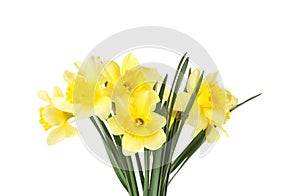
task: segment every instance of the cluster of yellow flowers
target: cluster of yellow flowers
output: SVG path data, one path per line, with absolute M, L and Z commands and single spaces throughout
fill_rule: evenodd
M 38 94 L 41 99 L 47 102 L 46 106 L 40 108 L 40 122 L 46 130 L 53 129 L 48 137 L 47 141 L 50 146 L 66 138 L 77 134 L 78 130 L 71 125 L 74 118 L 81 119 L 96 115 L 103 121 L 107 121 L 112 134 L 121 136 L 122 140 L 122 149 L 124 155 L 131 155 L 137 152 L 143 147 L 152 150 L 157 150 L 166 142 L 167 138 L 164 128 L 167 122 L 169 116 L 173 117 L 176 115 L 165 115 L 159 114 L 155 110 L 157 104 L 167 100 L 161 100 L 158 93 L 154 86 L 161 86 L 162 78 L 156 69 L 139 65 L 138 59 L 130 52 L 123 60 L 121 68 L 115 61 L 101 61 L 99 57 L 95 56 L 91 56 L 84 63 L 75 62 L 78 72 L 74 73 L 67 71 L 64 72 L 64 78 L 68 85 L 65 95 L 58 86 L 54 88 L 54 95 L 51 99 L 46 91 L 39 91 Z M 237 105 L 237 100 L 230 92 L 219 85 L 216 79 L 218 73 L 213 73 L 208 75 L 204 78 L 186 122 L 189 125 L 194 127 L 193 137 L 206 128 L 205 134 L 207 142 L 216 142 L 219 137 L 219 132 L 216 128 L 218 127 L 226 133 L 222 126 L 229 118 L 230 110 Z M 186 91 L 178 93 L 174 108 L 175 113 L 184 111 L 189 100 L 200 77 L 200 70 L 196 69 L 189 75 L 186 87 Z M 164 99 L 169 96 L 170 92 L 166 87 Z

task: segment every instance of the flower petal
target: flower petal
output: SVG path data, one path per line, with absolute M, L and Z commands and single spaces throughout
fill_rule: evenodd
M 160 148 L 166 141 L 166 135 L 165 133 L 162 129 L 160 130 L 154 134 L 150 136 L 145 137 L 144 140 L 144 146 L 149 149 L 152 150 L 156 150 Z
M 66 121 L 69 117 L 69 115 L 66 115 L 66 113 L 62 111 L 59 110 L 52 105 L 49 105 L 45 107 L 42 113 L 42 116 L 45 121 L 49 124 L 53 126 L 57 126 L 61 124 L 62 122 Z
M 112 61 L 107 61 L 105 62 L 104 63 L 104 70 L 103 75 L 108 82 L 111 83 L 115 84 L 118 80 L 120 77 L 120 68 L 118 64 L 116 62 Z
M 78 135 L 78 129 L 77 129 L 69 124 L 68 122 L 65 122 L 65 126 L 64 126 L 66 134 L 66 137 L 69 137 L 67 138 L 72 137 Z
M 203 130 L 207 128 L 208 124 L 208 122 L 206 118 L 201 111 L 195 111 L 195 114 L 191 115 L 191 118 L 188 119 L 188 124 L 189 124 L 195 127 L 195 130 L 193 132 L 192 137 L 194 137 L 198 134 Z
M 54 94 L 54 97 L 64 97 L 64 95 L 60 88 L 57 86 L 55 86 L 53 90 Z
M 130 53 L 126 55 L 123 60 L 122 65 L 122 74 L 123 74 L 128 70 L 138 65 L 139 65 L 139 63 L 134 54 Z
M 69 84 L 71 84 L 73 80 L 77 79 L 76 78 L 76 74 L 71 72 L 67 70 L 63 73 L 63 77 L 65 81 Z
M 153 90 L 144 90 L 138 91 L 140 90 L 136 91 L 133 91 L 130 97 L 129 102 L 129 113 L 133 119 L 138 118 L 144 118 L 149 115 L 150 111 L 152 105 L 160 101 L 159 97 L 155 91 Z
M 55 129 L 48 135 L 47 142 L 48 145 L 52 145 L 57 143 L 65 139 L 66 138 L 72 137 L 78 135 L 78 130 L 72 126 L 66 121 L 63 125 L 58 127 Z
M 70 113 L 73 113 L 73 105 L 69 102 L 63 97 L 54 97 L 51 101 L 51 102 L 55 108 L 56 108 L 62 111 Z
M 191 94 L 184 92 L 180 93 L 179 93 L 176 99 L 174 107 L 174 110 L 181 111 L 185 111 L 187 104 L 191 96 Z
M 114 116 L 110 118 L 107 121 L 109 125 L 110 129 L 112 133 L 112 134 L 116 135 L 120 135 L 124 134 L 124 132 L 122 128 L 119 124 L 119 122 L 118 122 L 116 117 Z
M 39 98 L 45 101 L 49 102 L 50 100 L 50 98 L 47 92 L 48 91 L 40 90 L 36 93 L 38 93 Z
M 154 112 L 151 112 L 151 122 L 148 124 L 147 124 L 145 128 L 146 128 L 147 132 L 144 134 L 142 135 L 148 136 L 153 134 L 160 130 L 160 129 L 166 125 L 166 119 L 165 117 L 158 114 Z
M 65 126 L 60 126 L 55 129 L 48 135 L 47 142 L 48 145 L 53 145 L 61 141 L 66 138 L 66 133 L 64 127 Z
M 122 139 L 122 145 L 123 153 L 125 156 L 129 156 L 134 154 L 139 151 L 142 147 L 143 142 L 143 138 L 136 136 L 134 136 L 130 134 L 124 134 L 124 135 Z
M 98 56 L 90 56 L 87 60 L 83 62 L 81 66 L 78 74 L 79 76 L 83 76 L 86 80 L 87 83 L 92 86 L 95 86 L 98 81 L 101 81 L 101 79 L 103 75 L 104 68 L 104 64 L 100 61 L 100 57 Z
M 111 112 L 112 107 L 112 103 L 110 98 L 106 96 L 102 96 L 104 97 L 99 98 L 97 103 L 96 103 L 94 107 L 95 113 L 101 120 L 103 120 L 107 119 L 109 115 Z
M 207 128 L 206 132 L 205 137 L 206 135 L 206 141 L 210 143 L 214 143 L 217 142 L 220 137 L 219 131 L 213 126 L 211 125 Z
M 194 91 L 194 87 L 195 88 L 200 77 L 200 71 L 199 69 L 195 69 L 190 75 L 188 80 L 187 87 L 187 91 L 191 93 Z

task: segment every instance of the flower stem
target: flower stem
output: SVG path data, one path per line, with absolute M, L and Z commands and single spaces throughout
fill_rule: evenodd
M 126 157 L 127 164 L 128 166 L 129 178 L 132 190 L 132 196 L 139 196 L 137 184 L 133 168 L 131 157 Z
M 144 181 L 143 168 L 142 167 L 140 158 L 138 153 L 135 154 L 136 159 L 139 172 L 140 179 L 142 187 L 143 189 L 144 185 Z
M 145 176 L 144 183 L 143 192 L 143 196 L 148 196 L 149 192 L 149 171 L 150 167 L 149 169 L 150 165 L 150 152 L 149 150 L 145 148 L 144 151 L 144 156 L 145 172 Z

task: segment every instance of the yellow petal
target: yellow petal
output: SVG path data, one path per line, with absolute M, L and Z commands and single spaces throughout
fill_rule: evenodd
M 96 104 L 94 108 L 95 112 L 96 115 L 102 120 L 103 120 L 107 119 L 109 115 L 111 112 L 112 106 L 111 99 L 108 97 L 106 96 L 102 96 L 104 97 L 99 98 L 97 103 Z
M 65 126 L 63 127 L 65 127 L 66 137 L 69 137 L 67 138 L 72 137 L 78 135 L 78 129 L 77 129 L 69 124 L 68 122 L 65 122 Z
M 51 102 L 53 105 L 53 106 L 62 111 L 70 113 L 73 113 L 73 105 L 69 102 L 63 97 L 54 97 L 51 101 Z
M 183 93 L 179 93 L 176 99 L 174 107 L 174 110 L 181 111 L 185 111 L 187 104 L 191 96 L 192 95 L 185 92 L 181 92 Z
M 43 115 L 44 107 L 41 107 L 39 110 L 40 119 L 39 122 L 42 126 L 43 125 L 44 130 L 46 131 L 52 127 L 52 125 L 51 125 L 45 121 Z
M 133 68 L 142 73 L 144 78 L 144 82 L 145 82 L 151 86 L 152 87 L 153 87 L 155 83 L 162 80 L 162 78 L 157 69 L 155 68 L 148 67 L 142 66 L 138 66 L 134 68 Z
M 81 120 L 86 118 L 90 118 L 88 117 L 95 115 L 95 113 L 92 108 L 88 108 L 84 105 L 80 104 L 75 104 L 73 105 L 74 111 L 74 115 L 75 115 L 77 120 Z
M 225 88 L 226 103 L 226 111 L 230 110 L 235 107 L 238 103 L 238 99 L 234 96 L 231 94 L 231 92 L 226 89 Z
M 208 74 L 205 78 L 205 81 L 209 84 L 216 84 L 217 82 L 216 78 L 217 79 L 218 72 L 214 72 L 216 73 L 212 73 Z
M 103 77 L 109 82 L 107 83 L 111 83 L 115 84 L 118 80 L 120 77 L 120 68 L 118 64 L 116 62 L 112 61 L 108 61 L 104 62 L 104 67 L 105 71 L 103 73 Z
M 78 130 L 72 126 L 67 122 L 63 122 L 65 123 L 63 125 L 58 127 L 51 132 L 48 136 L 47 141 L 48 145 L 52 145 L 57 143 L 63 140 L 63 139 L 75 136 L 78 134 Z
M 125 118 L 129 117 L 128 110 L 128 96 L 124 94 L 125 95 L 123 95 L 116 97 L 115 101 L 116 113 L 119 119 L 120 118 L 125 119 Z
M 166 124 L 166 120 L 165 117 L 153 112 L 150 113 L 151 120 L 149 123 L 145 123 L 141 125 L 138 125 L 136 121 L 136 119 L 133 119 L 129 116 L 120 117 L 119 115 L 116 115 L 116 119 L 119 124 L 122 128 L 122 129 L 131 134 L 137 136 L 143 137 L 152 135 L 161 129 Z M 144 119 L 141 120 L 145 121 Z
M 129 99 L 129 112 L 131 116 L 133 119 L 138 118 L 145 118 L 149 115 L 150 111 L 152 105 L 160 101 L 159 97 L 155 91 L 153 90 L 143 90 L 139 91 L 134 91 L 131 95 Z
M 215 124 L 219 124 L 222 125 L 225 121 L 225 116 L 226 118 L 225 114 L 226 116 L 224 109 L 220 109 L 214 108 L 216 109 L 210 108 L 212 109 L 203 109 L 203 113 L 205 117 Z
M 55 86 L 53 91 L 54 93 L 54 97 L 64 97 L 64 95 L 60 88 L 57 86 Z
M 117 120 L 115 116 L 112 117 L 107 120 L 107 121 L 109 125 L 110 129 L 112 133 L 112 134 L 116 135 L 120 135 L 124 134 L 124 132 L 122 128 Z
M 145 129 L 148 130 L 146 135 L 145 133 L 144 135 L 149 136 L 147 135 L 152 135 L 154 133 L 158 131 L 163 127 L 166 125 L 166 119 L 165 117 L 158 114 L 154 112 L 151 112 L 151 121 L 150 123 L 146 125 Z
M 145 137 L 144 140 L 144 146 L 149 149 L 152 150 L 156 150 L 160 148 L 166 141 L 166 135 L 165 133 L 162 129 L 160 130 L 154 134 L 150 136 Z
M 134 154 L 139 151 L 142 147 L 143 142 L 143 138 L 131 135 L 132 134 L 124 134 L 123 138 L 122 139 L 122 145 L 123 153 L 125 156 L 129 156 Z
M 188 124 L 189 124 L 195 127 L 195 131 L 194 129 L 192 136 L 194 137 L 198 134 L 203 130 L 207 128 L 208 124 L 208 122 L 206 118 L 201 111 L 197 111 L 197 115 L 195 112 L 196 115 L 190 116 L 194 118 L 189 118 L 188 120 Z
M 195 69 L 190 75 L 188 80 L 187 87 L 187 91 L 191 93 L 194 91 L 194 87 L 195 88 L 200 77 L 200 71 L 199 69 Z
M 61 141 L 66 138 L 66 133 L 64 129 L 64 126 L 59 126 L 61 127 L 58 127 L 55 129 L 48 135 L 47 142 L 48 145 L 53 145 Z
M 50 100 L 50 98 L 47 92 L 48 91 L 40 90 L 36 93 L 38 93 L 39 98 L 45 101 L 49 102 Z
M 71 84 L 73 80 L 77 79 L 76 78 L 76 74 L 66 70 L 63 75 L 64 80 L 69 84 Z
M 199 123 L 200 120 L 202 123 L 203 119 L 203 116 L 200 115 L 201 110 L 199 109 L 201 108 L 199 108 L 197 103 L 194 103 L 190 111 L 187 121 L 188 124 L 194 127 L 197 127 Z
M 123 74 L 128 70 L 138 65 L 139 65 L 139 63 L 134 54 L 130 53 L 126 55 L 123 60 L 122 67 L 122 74 Z
M 220 137 L 219 131 L 213 126 L 209 126 L 206 131 L 205 137 L 206 135 L 206 140 L 207 142 L 212 143 L 217 142 Z
M 103 75 L 104 69 L 104 64 L 100 61 L 100 57 L 98 56 L 91 56 L 84 62 L 83 62 L 81 66 L 78 74 L 79 76 L 83 76 L 88 84 L 94 87 L 99 80 L 100 82 Z
M 52 105 L 49 105 L 45 107 L 42 113 L 43 119 L 49 124 L 53 126 L 57 126 L 61 124 L 63 122 L 67 120 L 70 116 L 70 114 L 64 112 L 59 110 Z

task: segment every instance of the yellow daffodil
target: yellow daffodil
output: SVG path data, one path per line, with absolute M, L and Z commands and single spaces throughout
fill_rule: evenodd
M 156 69 L 139 66 L 139 63 L 136 58 L 131 52 L 123 58 L 122 69 L 115 61 L 100 61 L 100 58 L 95 56 L 90 57 L 86 62 L 82 63 L 77 62 L 74 64 L 78 67 L 79 71 L 77 75 L 67 71 L 64 74 L 64 78 L 69 84 L 67 91 L 67 100 L 74 104 L 75 115 L 79 118 L 83 118 L 91 116 L 95 114 L 99 116 L 103 120 L 107 118 L 111 111 L 111 105 L 112 107 L 111 98 L 113 98 L 125 94 L 129 94 L 131 90 L 142 83 L 151 81 L 151 86 L 147 87 L 150 89 L 156 81 L 161 78 Z
M 146 87 L 142 85 L 137 88 L 133 90 L 129 97 L 125 95 L 117 97 L 115 102 L 116 106 L 116 115 L 108 119 L 108 123 L 110 126 L 111 130 L 114 135 L 123 135 L 122 140 L 122 147 L 124 155 L 128 156 L 133 154 L 139 151 L 143 147 L 147 148 L 151 150 L 155 150 L 161 147 L 166 140 L 166 136 L 162 128 L 163 128 L 166 122 L 165 117 L 153 112 L 155 108 L 155 104 L 160 101 L 159 97 L 155 91 Z
M 46 107 L 41 107 L 39 111 L 40 113 L 40 122 L 43 126 L 45 131 L 50 130 L 48 129 L 54 128 L 48 136 L 47 141 L 48 145 L 52 145 L 57 143 L 63 140 L 63 139 L 77 135 L 78 132 L 77 129 L 70 125 L 69 120 L 74 115 L 70 112 L 66 112 L 66 110 L 70 111 L 71 104 L 67 104 L 65 105 L 61 104 L 61 99 L 65 99 L 63 94 L 59 87 L 54 87 L 54 97 L 51 99 L 46 91 L 38 91 L 38 94 L 39 98 L 49 103 Z M 60 108 L 65 108 L 63 109 Z
M 227 136 L 227 133 L 222 126 L 229 117 L 230 109 L 234 107 L 237 103 L 237 99 L 227 90 L 219 86 L 216 79 L 218 73 L 214 73 L 208 75 L 204 78 L 200 88 L 197 95 L 196 100 L 192 107 L 186 122 L 196 128 L 195 129 L 192 136 L 195 136 L 201 131 L 207 128 L 206 133 L 206 140 L 209 142 L 216 142 L 219 138 L 219 133 L 216 127 L 219 127 Z M 184 110 L 187 103 L 200 77 L 200 71 L 196 68 L 191 74 L 188 80 L 187 91 L 178 95 L 178 100 L 174 107 L 180 110 Z
M 116 64 L 113 66 L 111 66 L 105 70 L 104 74 L 107 79 L 107 83 L 108 95 L 111 95 L 113 100 L 117 97 L 122 96 L 125 94 L 128 95 L 138 86 L 140 86 L 143 84 L 144 88 L 152 89 L 155 82 L 160 81 L 161 77 L 157 70 L 158 69 L 142 66 L 140 66 L 138 61 L 135 56 L 131 53 L 130 53 L 124 57 L 121 68 Z
M 74 114 L 79 118 L 85 118 L 89 117 L 93 115 L 97 115 L 103 120 L 107 118 L 111 111 L 111 100 L 109 96 L 105 93 L 106 89 L 105 83 L 107 80 L 104 73 L 105 69 L 109 69 L 116 64 L 112 61 L 106 62 L 101 62 L 99 57 L 91 56 L 86 61 L 82 63 L 76 76 L 70 72 L 65 72 L 64 77 L 69 84 L 67 92 L 67 98 L 74 106 Z

